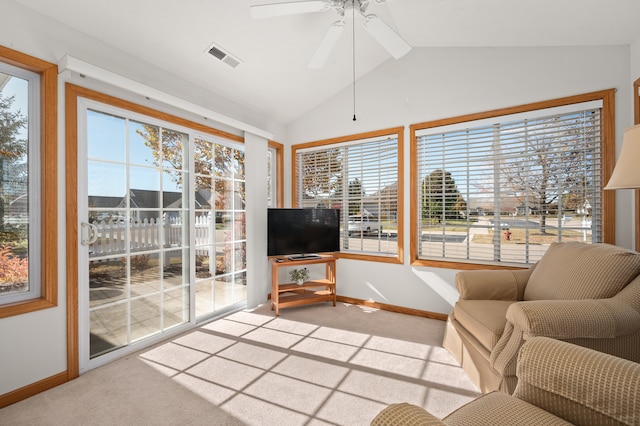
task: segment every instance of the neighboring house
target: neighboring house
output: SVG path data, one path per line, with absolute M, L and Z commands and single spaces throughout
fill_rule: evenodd
M 378 191 L 373 193 L 362 198 L 362 209 L 354 214 L 362 214 L 386 220 L 397 220 L 398 183 L 396 182 Z M 342 208 L 342 202 L 331 202 L 326 199 L 319 199 L 305 194 L 303 197 L 302 207 L 307 208 Z M 352 204 L 357 204 L 360 202 L 353 200 Z M 388 212 L 392 212 L 390 218 Z
M 533 213 L 533 209 L 523 204 L 519 205 L 515 209 L 514 215 L 519 216 L 528 215 L 532 215 Z
M 130 206 L 133 218 L 141 220 L 156 218 L 161 207 L 160 203 L 159 192 L 147 190 L 133 189 L 130 192 Z M 119 214 L 104 210 L 114 209 L 116 212 L 127 207 L 127 197 L 95 196 L 89 196 L 89 205 L 92 209 L 96 209 L 89 219 L 92 221 L 109 220 L 113 214 Z M 183 200 L 182 193 L 164 191 L 163 198 L 164 209 L 171 210 L 181 209 Z M 210 207 L 209 201 L 211 197 L 210 191 L 201 190 L 196 193 L 196 209 Z M 177 212 L 168 212 L 168 216 L 177 216 Z

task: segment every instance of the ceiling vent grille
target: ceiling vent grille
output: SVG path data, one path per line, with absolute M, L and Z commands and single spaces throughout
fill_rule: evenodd
M 219 60 L 233 68 L 237 67 L 241 61 L 228 52 L 224 50 L 220 47 L 212 43 L 207 49 L 207 53 L 208 53 Z

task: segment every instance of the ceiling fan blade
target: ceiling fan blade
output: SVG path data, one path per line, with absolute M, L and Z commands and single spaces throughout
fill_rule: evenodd
M 368 32 L 396 59 L 397 59 L 403 56 L 411 50 L 411 46 L 404 41 L 388 24 L 374 14 L 370 14 L 365 17 L 363 21 L 363 25 Z
M 273 17 L 322 11 L 330 9 L 330 3 L 326 0 L 298 0 L 300 1 L 284 2 L 250 6 L 250 15 L 255 19 L 269 18 Z
M 320 68 L 325 62 L 343 31 L 345 25 L 344 21 L 335 21 L 329 28 L 329 29 L 323 38 L 308 66 L 310 68 Z

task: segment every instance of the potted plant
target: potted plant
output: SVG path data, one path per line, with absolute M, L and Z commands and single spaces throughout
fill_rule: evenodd
M 291 280 L 296 283 L 296 284 L 301 285 L 306 281 L 309 279 L 309 272 L 307 268 L 305 267 L 306 268 L 297 269 L 293 269 L 289 272 Z

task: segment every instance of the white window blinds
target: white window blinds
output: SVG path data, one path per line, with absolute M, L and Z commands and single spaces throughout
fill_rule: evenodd
M 299 207 L 318 208 L 341 208 L 342 251 L 387 256 L 398 255 L 397 236 L 398 202 L 398 140 L 396 135 L 392 135 L 370 139 L 303 149 L 297 152 L 296 160 L 298 169 L 297 194 Z
M 478 126 L 439 132 L 434 128 L 421 130 L 417 137 L 418 230 L 417 246 L 418 258 L 462 262 L 509 264 L 532 264 L 542 256 L 551 242 L 558 241 L 600 242 L 602 238 L 601 217 L 602 209 L 601 154 L 602 150 L 600 108 L 590 108 L 526 118 L 511 119 L 499 116 L 500 122 L 484 123 Z

